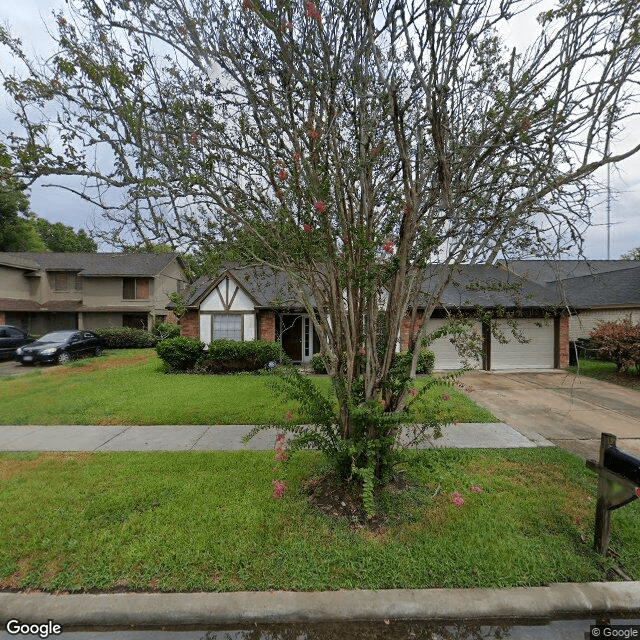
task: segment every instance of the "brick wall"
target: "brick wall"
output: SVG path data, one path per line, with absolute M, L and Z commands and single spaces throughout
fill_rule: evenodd
M 400 351 L 406 351 L 409 347 L 409 342 L 412 332 L 414 336 L 420 330 L 423 319 L 423 313 L 419 312 L 416 317 L 413 327 L 413 332 L 411 331 L 411 316 L 408 315 L 403 318 L 400 331 Z
M 179 324 L 179 323 L 178 319 L 173 310 L 168 310 L 166 320 L 167 323 L 175 324 Z
M 565 368 L 569 366 L 569 318 L 567 314 L 562 314 L 559 320 L 559 362 L 558 364 L 559 368 Z
M 271 311 L 263 311 L 258 315 L 259 331 L 259 339 L 267 341 L 276 341 L 276 333 L 275 312 Z
M 181 319 L 180 323 L 181 329 L 181 335 L 196 338 L 200 338 L 199 333 L 199 315 L 197 311 L 187 311 Z

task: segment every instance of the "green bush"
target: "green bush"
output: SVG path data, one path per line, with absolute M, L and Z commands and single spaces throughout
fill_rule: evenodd
M 180 335 L 180 326 L 176 324 L 170 323 L 157 322 L 153 325 L 152 330 L 152 334 L 159 340 L 164 340 L 170 338 L 176 337 Z
M 229 373 L 243 371 L 255 371 L 263 368 L 271 362 L 280 363 L 287 359 L 280 344 L 272 341 L 253 341 L 241 342 L 221 339 L 212 341 L 209 345 L 208 349 L 197 364 L 197 371 L 209 373 Z
M 196 364 L 203 354 L 205 345 L 199 340 L 185 336 L 178 336 L 157 342 L 156 350 L 160 358 L 174 371 L 186 371 L 194 368 Z
M 144 330 L 125 327 L 115 327 L 111 328 L 104 328 L 92 329 L 92 331 L 103 339 L 105 347 L 113 349 L 144 348 L 151 348 L 156 346 L 158 339 L 151 332 Z
M 433 371 L 435 363 L 435 353 L 428 349 L 422 349 L 419 355 L 416 368 L 416 374 L 430 375 Z M 411 362 L 412 356 L 411 352 L 406 351 L 396 354 L 396 364 L 401 367 L 409 367 Z
M 321 355 L 319 353 L 313 355 L 310 361 L 310 366 L 314 373 L 319 374 L 327 374 L 325 363 Z

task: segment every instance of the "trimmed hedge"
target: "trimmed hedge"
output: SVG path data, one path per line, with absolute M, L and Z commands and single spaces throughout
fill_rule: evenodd
M 151 348 L 155 347 L 158 341 L 157 337 L 148 331 L 144 330 L 125 327 L 115 327 L 111 328 L 102 328 L 92 329 L 93 333 L 99 336 L 104 340 L 104 347 L 114 349 L 143 348 Z
M 616 363 L 617 371 L 626 372 L 634 365 L 640 374 L 640 324 L 633 324 L 629 318 L 616 322 L 602 323 L 594 329 L 590 335 L 590 345 L 596 354 L 598 359 Z
M 159 340 L 164 340 L 170 338 L 176 337 L 180 335 L 180 326 L 176 324 L 172 323 L 163 323 L 159 322 L 154 324 L 151 331 L 154 336 Z
M 185 336 L 178 336 L 157 342 L 156 350 L 159 357 L 174 371 L 186 371 L 194 368 L 196 364 L 203 354 L 205 346 L 202 342 L 196 339 Z
M 244 371 L 254 371 L 264 368 L 271 362 L 279 363 L 286 359 L 285 353 L 279 343 L 264 340 L 242 342 L 222 339 L 212 341 L 209 345 L 208 349 L 197 363 L 196 368 L 197 372 L 212 373 L 232 373 Z
M 313 355 L 310 361 L 310 366 L 312 370 L 315 374 L 327 374 L 325 363 L 320 353 L 318 353 Z

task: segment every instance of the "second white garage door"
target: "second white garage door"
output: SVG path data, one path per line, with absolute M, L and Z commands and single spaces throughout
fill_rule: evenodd
M 497 321 L 499 331 L 510 341 L 506 344 L 501 344 L 492 334 L 491 341 L 491 370 L 521 369 L 553 369 L 555 362 L 554 327 L 553 319 L 548 320 L 527 318 L 528 319 L 518 319 L 516 333 L 522 334 L 529 342 L 520 342 L 513 334 L 513 329 L 509 322 L 504 320 Z

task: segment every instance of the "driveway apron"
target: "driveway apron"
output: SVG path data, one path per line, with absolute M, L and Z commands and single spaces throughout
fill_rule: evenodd
M 597 458 L 601 432 L 608 432 L 618 436 L 618 447 L 640 456 L 640 392 L 613 384 L 558 370 L 539 372 L 471 372 L 463 377 L 464 390 L 474 401 L 490 410 L 494 415 L 530 439 L 534 439 L 539 435 L 564 448 L 585 458 Z

